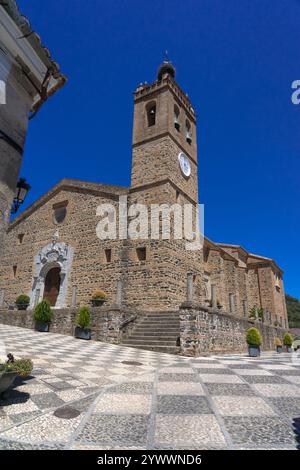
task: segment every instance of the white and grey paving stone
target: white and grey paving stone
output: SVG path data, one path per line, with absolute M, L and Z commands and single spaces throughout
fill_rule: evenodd
M 18 379 L 8 397 L 0 399 L 0 449 L 125 449 L 299 449 L 300 389 L 300 357 L 291 354 L 263 353 L 260 358 L 250 358 L 246 355 L 225 355 L 197 358 L 188 358 L 90 341 L 84 341 L 52 333 L 39 333 L 15 327 L 0 325 L 0 342 L 17 357 L 31 357 L 34 363 L 32 375 L 26 379 Z M 128 365 L 125 361 L 138 361 L 141 365 Z

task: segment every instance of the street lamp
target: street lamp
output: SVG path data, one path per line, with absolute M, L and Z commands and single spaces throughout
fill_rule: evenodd
M 11 212 L 13 213 L 11 214 L 16 214 L 20 206 L 24 202 L 27 195 L 31 187 L 28 183 L 25 178 L 20 178 L 17 184 L 15 195 Z

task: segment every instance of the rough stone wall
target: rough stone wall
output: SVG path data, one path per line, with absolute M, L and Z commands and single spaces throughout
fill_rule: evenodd
M 154 82 L 150 87 L 144 87 L 135 93 L 134 112 L 133 139 L 133 146 L 145 141 L 149 141 L 159 135 L 168 133 L 180 146 L 186 154 L 191 156 L 193 160 L 197 161 L 196 117 L 191 104 L 185 93 L 181 90 L 176 82 L 169 77 L 159 82 Z M 147 107 L 149 103 L 156 104 L 156 122 L 154 126 L 148 126 L 147 119 Z M 190 122 L 192 139 L 191 143 L 186 142 L 186 120 Z M 178 119 L 180 126 L 180 130 L 176 129 L 174 125 L 174 107 L 176 106 L 179 113 Z
M 29 293 L 33 285 L 34 262 L 35 255 L 45 246 L 50 243 L 55 232 L 59 230 L 59 240 L 73 247 L 74 254 L 70 278 L 68 284 L 68 291 L 65 306 L 71 306 L 72 290 L 73 285 L 77 287 L 77 295 L 79 303 L 83 304 L 89 301 L 94 291 L 101 288 L 107 292 L 110 303 L 115 301 L 116 284 L 120 276 L 121 269 L 119 252 L 121 247 L 119 240 L 100 241 L 96 234 L 96 226 L 100 219 L 96 214 L 96 209 L 99 204 L 109 202 L 115 206 L 116 200 L 108 201 L 105 197 L 72 191 L 61 191 L 40 207 L 20 223 L 12 227 L 7 236 L 5 255 L 0 268 L 0 288 L 5 289 L 5 301 L 12 304 L 20 293 Z M 68 200 L 66 220 L 60 224 L 56 224 L 53 218 L 53 205 Z M 106 247 L 112 249 L 112 262 L 106 263 L 104 259 Z M 18 239 L 19 234 L 24 234 L 22 244 Z M 13 266 L 17 266 L 16 275 L 14 275 Z
M 186 194 L 194 201 L 198 201 L 197 165 L 190 159 L 191 169 L 191 175 L 189 179 L 184 178 L 181 172 L 179 165 L 178 156 L 181 150 L 175 142 L 168 135 L 153 141 L 145 143 L 133 148 L 132 173 L 131 183 L 132 187 L 142 186 L 151 183 L 155 183 L 159 180 L 170 179 L 182 192 Z
M 98 307 L 100 308 L 91 308 L 91 336 L 93 340 L 117 344 L 121 343 L 123 338 L 129 333 L 132 323 L 130 322 L 125 326 L 123 326 L 126 320 L 131 320 L 135 318 L 135 312 L 124 309 L 123 310 Z M 58 309 L 54 310 L 54 315 L 50 327 L 50 332 L 57 333 L 70 336 L 74 336 L 76 324 L 77 309 L 64 308 L 66 309 Z M 33 311 L 29 310 L 25 311 L 18 311 L 14 310 L 0 309 L 0 324 L 11 325 L 29 329 L 35 329 L 35 323 L 33 317 Z
M 263 339 L 262 350 L 275 350 L 275 344 L 274 342 L 276 337 L 283 338 L 285 331 L 284 329 L 272 327 L 259 322 L 254 322 L 241 318 L 236 317 L 223 312 L 217 312 L 212 309 L 199 306 L 195 306 L 191 308 L 182 307 L 180 310 L 180 333 L 181 353 L 188 356 L 197 356 L 210 353 L 241 353 L 247 351 L 247 344 L 245 340 L 245 334 L 248 328 L 254 326 L 260 330 Z
M 20 82 L 20 71 L 9 63 L 7 57 L 0 53 L 0 80 L 4 81 L 6 85 L 6 104 L 0 104 L 0 131 L 7 136 L 7 140 L 3 138 L 0 139 L 0 256 L 4 246 L 4 236 L 8 226 L 11 208 L 15 192 L 22 160 L 22 152 L 26 135 L 28 123 L 28 114 L 31 106 L 32 96 L 25 90 Z
M 8 233 L 5 256 L 2 261 L 0 269 L 0 289 L 5 290 L 5 302 L 12 305 L 20 293 L 30 294 L 33 285 L 34 265 L 34 258 L 41 249 L 50 243 L 55 232 L 59 231 L 59 241 L 65 243 L 73 248 L 74 252 L 65 304 L 65 307 L 71 306 L 73 286 L 77 288 L 77 304 L 82 305 L 88 303 L 95 289 L 103 289 L 108 295 L 108 305 L 115 304 L 117 281 L 122 280 L 123 286 L 123 301 L 126 306 L 153 310 L 176 309 L 186 298 L 186 281 L 188 272 L 193 272 L 197 277 L 197 283 L 202 283 L 201 252 L 190 252 L 185 249 L 185 241 L 165 240 L 99 240 L 96 235 L 96 227 L 100 217 L 96 216 L 96 209 L 100 203 L 110 203 L 115 207 L 118 215 L 118 198 L 110 199 L 94 194 L 72 190 L 61 190 L 29 215 L 25 220 L 12 226 Z M 175 189 L 168 183 L 160 187 L 156 187 L 144 192 L 133 193 L 128 202 L 158 203 L 175 197 Z M 67 214 L 63 223 L 57 225 L 53 218 L 53 206 L 67 201 Z M 147 261 L 139 261 L 137 257 L 137 248 L 146 248 Z M 107 262 L 105 256 L 105 249 L 111 249 L 111 261 Z M 19 235 L 24 235 L 20 244 Z

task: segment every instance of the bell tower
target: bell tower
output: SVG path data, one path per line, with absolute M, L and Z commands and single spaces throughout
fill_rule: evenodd
M 177 192 L 182 194 L 184 198 L 194 203 L 198 203 L 197 147 L 196 136 L 196 119 L 195 112 L 188 97 L 181 89 L 175 80 L 176 70 L 170 61 L 165 61 L 158 69 L 157 78 L 152 84 L 139 85 L 134 94 L 134 115 L 132 148 L 133 146 L 131 185 L 132 190 L 137 190 L 154 185 L 170 182 Z

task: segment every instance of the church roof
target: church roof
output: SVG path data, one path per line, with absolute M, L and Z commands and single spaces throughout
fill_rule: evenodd
M 226 248 L 229 249 L 235 249 L 240 252 L 241 252 L 247 256 L 247 260 L 246 264 L 248 265 L 251 264 L 255 264 L 268 263 L 273 266 L 274 269 L 279 271 L 282 275 L 283 271 L 276 263 L 272 258 L 262 256 L 251 253 L 250 253 L 240 245 L 233 244 L 217 243 L 219 246 L 226 250 Z
M 73 179 L 69 179 L 65 178 L 60 181 L 25 210 L 17 217 L 10 223 L 9 229 L 13 228 L 33 213 L 37 209 L 59 192 L 63 190 L 76 191 L 99 195 L 113 199 L 118 199 L 119 196 L 128 194 L 129 188 L 121 186 L 114 185 L 110 185 L 84 181 Z

